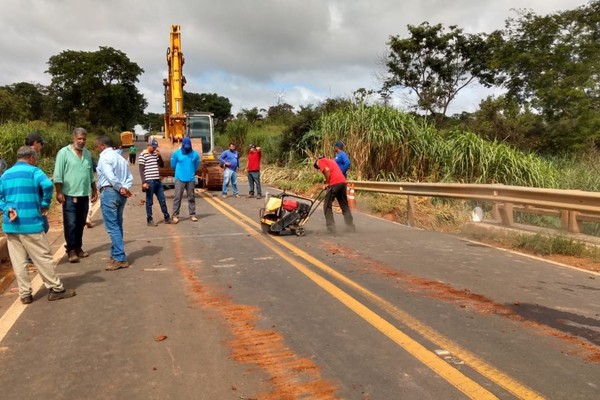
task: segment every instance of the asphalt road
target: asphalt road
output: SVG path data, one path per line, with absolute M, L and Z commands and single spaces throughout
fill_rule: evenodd
M 600 275 L 495 249 L 449 235 L 422 231 L 356 213 L 357 233 L 327 234 L 320 209 L 307 224 L 307 236 L 267 236 L 261 232 L 257 217 L 264 200 L 244 198 L 218 199 L 202 191 L 197 196 L 198 223 L 188 220 L 185 200 L 179 225 L 146 226 L 143 195 L 137 186 L 137 197 L 128 201 L 125 217 L 125 237 L 130 269 L 106 272 L 110 246 L 98 211 L 94 217 L 97 226 L 84 232 L 85 247 L 92 255 L 78 264 L 68 264 L 63 257 L 57 268 L 66 285 L 78 290 L 76 298 L 50 303 L 45 300 L 46 289 L 39 290 L 32 305 L 21 306 L 14 292 L 0 296 L 0 398 L 32 399 L 48 397 L 58 399 L 462 399 L 512 398 L 591 399 L 600 397 Z M 59 259 L 62 255 L 60 239 L 53 244 Z M 155 203 L 155 220 L 163 222 Z M 172 191 L 168 191 L 168 206 L 172 207 Z M 248 193 L 242 183 L 239 192 Z

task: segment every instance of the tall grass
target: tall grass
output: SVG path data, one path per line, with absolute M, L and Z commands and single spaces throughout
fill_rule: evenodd
M 344 141 L 356 175 L 360 179 L 380 179 L 384 177 L 405 180 L 428 181 L 453 181 L 471 183 L 498 183 L 524 186 L 555 187 L 557 172 L 552 164 L 534 155 L 523 153 L 503 143 L 487 141 L 470 132 L 456 131 L 445 137 L 438 133 L 433 126 L 420 117 L 383 106 L 359 106 L 336 111 L 321 117 L 311 135 L 320 137 L 322 148 L 325 154 L 332 153 L 333 144 L 339 140 Z
M 51 125 L 41 122 L 15 123 L 10 122 L 0 125 L 0 154 L 10 167 L 16 162 L 16 155 L 18 148 L 24 145 L 27 134 L 34 132 L 40 133 L 44 139 L 45 144 L 42 150 L 39 166 L 49 175 L 53 172 L 55 156 L 59 149 L 67 144 L 71 141 L 70 134 L 65 124 L 57 124 Z

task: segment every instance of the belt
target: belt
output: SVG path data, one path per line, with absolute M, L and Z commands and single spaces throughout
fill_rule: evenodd
M 103 186 L 100 188 L 100 192 L 104 191 L 104 190 L 109 188 L 113 189 L 114 188 L 110 185 L 105 185 L 107 186 Z

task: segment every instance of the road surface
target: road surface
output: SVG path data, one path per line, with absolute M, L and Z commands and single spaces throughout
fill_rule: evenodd
M 197 192 L 197 224 L 188 220 L 185 200 L 178 225 L 165 225 L 155 202 L 154 215 L 160 226 L 146 227 L 144 198 L 138 186 L 133 187 L 138 196 L 128 201 L 125 216 L 126 247 L 131 268 L 106 272 L 110 245 L 98 210 L 94 216 L 96 226 L 84 233 L 85 249 L 92 255 L 77 264 L 66 263 L 61 240 L 54 242 L 59 273 L 67 286 L 78 290 L 75 298 L 52 303 L 45 301 L 46 289 L 39 289 L 32 304 L 24 307 L 10 290 L 0 297 L 0 386 L 3 399 L 344 399 L 600 399 L 600 275 L 488 247 L 451 235 L 423 231 L 356 213 L 357 233 L 327 234 L 320 209 L 308 223 L 306 237 L 264 235 L 258 223 L 258 212 L 265 200 L 243 198 L 220 199 L 217 193 Z M 172 191 L 167 191 L 167 203 L 172 208 Z M 240 184 L 242 195 L 248 190 Z

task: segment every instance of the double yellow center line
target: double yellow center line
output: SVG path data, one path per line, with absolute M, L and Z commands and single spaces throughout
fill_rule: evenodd
M 207 194 L 201 193 L 202 197 L 217 210 L 243 228 L 264 245 L 282 258 L 312 281 L 409 353 L 471 399 L 498 399 L 495 395 L 436 355 L 340 288 L 311 269 L 291 254 L 281 249 L 286 247 L 291 253 L 355 290 L 402 323 L 428 340 L 458 357 L 481 375 L 521 399 L 542 399 L 543 396 L 505 374 L 407 313 L 307 253 L 280 237 L 264 235 L 256 231 L 261 225 L 222 201 L 216 200 Z

